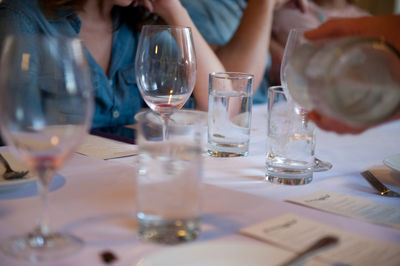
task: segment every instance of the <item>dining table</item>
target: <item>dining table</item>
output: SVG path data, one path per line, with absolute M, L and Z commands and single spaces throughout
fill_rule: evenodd
M 290 185 L 274 184 L 267 181 L 265 177 L 266 168 L 265 164 L 267 133 L 267 105 L 253 105 L 249 152 L 248 156 L 224 158 L 211 157 L 207 154 L 205 142 L 203 157 L 201 234 L 192 242 L 175 245 L 159 244 L 138 239 L 135 200 L 135 182 L 138 154 L 103 160 L 75 152 L 62 168 L 58 170 L 52 181 L 49 196 L 49 214 L 51 228 L 57 231 L 68 232 L 82 239 L 84 243 L 83 249 L 67 257 L 45 262 L 33 262 L 15 259 L 0 253 L 0 266 L 39 265 L 86 265 L 90 266 L 103 265 L 152 265 L 144 264 L 142 260 L 171 249 L 210 244 L 235 244 L 271 248 L 271 261 L 265 261 L 265 265 L 277 265 L 297 252 L 274 241 L 268 241 L 242 233 L 242 229 L 289 214 L 299 216 L 324 226 L 383 243 L 398 250 L 395 261 L 400 262 L 400 227 L 376 223 L 363 219 L 294 203 L 291 199 L 313 194 L 321 191 L 354 197 L 379 206 L 400 207 L 400 197 L 383 197 L 359 174 L 368 169 L 378 174 L 382 182 L 392 189 L 400 192 L 400 173 L 384 164 L 383 160 L 389 156 L 400 153 L 400 120 L 376 126 L 360 134 L 339 134 L 316 129 L 315 157 L 333 164 L 332 169 L 322 172 L 315 172 L 311 183 L 304 185 Z M 35 181 L 13 189 L 0 190 L 0 242 L 11 236 L 29 232 L 36 224 L 40 206 L 40 202 Z M 310 265 L 329 264 L 315 259 Z M 102 255 L 107 252 L 113 256 L 109 262 Z M 128 148 L 137 149 L 137 145 L 124 143 Z M 9 146 L 0 147 L 0 152 L 9 151 Z M 196 257 L 190 265 L 196 265 Z M 204 139 L 206 143 L 206 127 Z M 381 265 L 387 265 L 383 260 Z

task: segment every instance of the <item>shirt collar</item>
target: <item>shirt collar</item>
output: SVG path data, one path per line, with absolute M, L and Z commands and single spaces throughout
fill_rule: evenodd
M 70 9 L 66 9 L 64 10 L 60 10 L 56 11 L 55 17 L 49 19 L 50 22 L 63 21 L 68 21 L 76 32 L 78 35 L 81 29 L 81 21 L 74 10 Z

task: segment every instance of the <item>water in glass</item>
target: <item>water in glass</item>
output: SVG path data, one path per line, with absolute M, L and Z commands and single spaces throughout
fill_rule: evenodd
M 201 159 L 201 134 L 202 126 L 197 123 L 197 117 L 190 119 L 195 125 L 188 125 L 184 124 L 177 126 L 181 122 L 176 122 L 172 118 L 170 125 L 169 137 L 166 141 L 162 139 L 162 121 L 157 121 L 156 116 L 146 113 L 141 113 L 138 117 L 139 136 L 138 143 L 140 151 L 138 165 L 137 188 L 137 212 L 139 236 L 143 239 L 159 243 L 172 244 L 195 240 L 200 232 L 200 224 L 201 206 L 200 201 L 202 168 Z M 189 116 L 197 114 L 184 113 Z

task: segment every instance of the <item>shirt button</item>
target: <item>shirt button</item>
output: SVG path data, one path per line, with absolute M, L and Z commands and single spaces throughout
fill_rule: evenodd
M 111 78 L 109 81 L 109 85 L 112 86 L 113 86 L 113 80 Z
M 116 118 L 118 118 L 120 115 L 119 111 L 117 110 L 116 109 L 113 113 L 113 117 Z

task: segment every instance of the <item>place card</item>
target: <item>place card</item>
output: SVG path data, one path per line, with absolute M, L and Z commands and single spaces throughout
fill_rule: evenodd
M 319 252 L 316 258 L 332 264 L 341 263 L 355 265 L 391 265 L 395 266 L 400 265 L 400 245 L 393 243 L 385 242 L 347 232 L 309 219 L 298 215 L 289 213 L 245 228 L 240 230 L 240 233 L 290 250 L 299 253 L 319 239 L 327 235 L 336 236 L 339 240 L 338 244 L 327 249 Z
M 97 136 L 93 135 L 87 135 L 82 145 L 78 148 L 76 152 L 84 155 L 101 159 L 109 159 L 130 156 L 138 154 L 137 146 Z
M 373 202 L 359 197 L 324 191 L 321 191 L 300 197 L 288 199 L 287 201 L 290 202 L 341 215 L 359 219 L 369 222 L 392 227 L 400 229 L 400 207 Z

